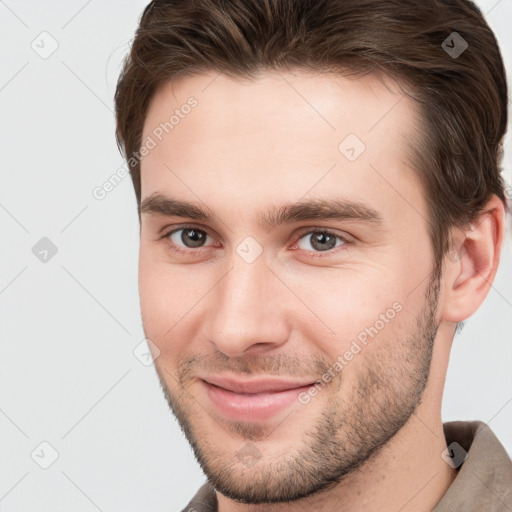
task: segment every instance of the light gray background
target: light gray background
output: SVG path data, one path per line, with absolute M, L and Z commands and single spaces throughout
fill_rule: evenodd
M 2 183 L 0 194 L 2 238 L 0 292 L 2 312 L 0 356 L 0 510 L 4 512 L 25 511 L 173 511 L 185 506 L 204 478 L 163 397 L 153 367 L 143 365 L 132 353 L 143 339 L 137 290 L 138 228 L 135 199 L 129 176 L 101 201 L 91 194 L 124 164 L 114 141 L 113 95 L 120 66 L 146 1 L 0 1 L 1 65 L 0 83 L 1 127 L 0 139 Z M 443 412 L 444 420 L 486 420 L 512 454 L 512 255 L 510 233 L 502 257 L 501 269 L 486 302 L 455 341 L 447 379 Z M 478 1 L 499 40 L 511 80 L 512 44 L 512 0 Z M 58 253 L 43 263 L 31 251 L 42 237 L 50 238 Z M 506 179 L 512 183 L 511 144 L 507 138 Z M 52 448 L 40 443 L 48 442 L 59 456 L 47 470 L 39 466 L 52 462 Z M 39 54 L 52 50 L 52 44 L 59 44 L 54 54 L 44 59 Z

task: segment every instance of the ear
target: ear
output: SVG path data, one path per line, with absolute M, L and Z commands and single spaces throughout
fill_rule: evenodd
M 451 250 L 445 257 L 444 299 L 441 314 L 441 320 L 453 322 L 461 322 L 475 313 L 484 301 L 490 289 L 498 268 L 505 229 L 505 209 L 503 203 L 497 196 L 493 195 L 479 215 L 465 228 L 455 228 L 451 230 Z

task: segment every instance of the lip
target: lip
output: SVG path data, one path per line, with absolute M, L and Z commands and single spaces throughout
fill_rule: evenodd
M 207 376 L 201 379 L 208 383 L 222 388 L 226 390 L 241 394 L 253 394 L 271 392 L 279 392 L 311 385 L 315 382 L 311 381 L 286 379 L 274 379 L 266 377 L 257 379 L 243 380 L 228 377 L 214 376 Z
M 208 376 L 200 380 L 210 401 L 219 412 L 226 417 L 233 420 L 255 422 L 268 420 L 279 412 L 289 407 L 297 398 L 299 394 L 307 390 L 314 382 L 310 382 L 266 378 L 247 381 L 215 376 Z

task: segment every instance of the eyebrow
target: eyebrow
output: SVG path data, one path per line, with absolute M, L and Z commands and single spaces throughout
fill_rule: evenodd
M 292 223 L 300 221 L 325 220 L 350 220 L 373 224 L 377 226 L 384 224 L 384 220 L 381 214 L 371 207 L 360 202 L 339 198 L 327 198 L 323 199 L 311 199 L 294 203 L 286 203 L 278 207 L 272 207 L 266 212 L 260 214 L 258 223 L 261 227 L 269 230 L 279 225 Z M 159 193 L 155 193 L 143 200 L 139 213 L 148 215 L 155 214 L 166 216 L 186 217 L 191 219 L 212 222 L 217 221 L 217 217 L 211 209 L 199 203 L 190 202 L 168 197 Z

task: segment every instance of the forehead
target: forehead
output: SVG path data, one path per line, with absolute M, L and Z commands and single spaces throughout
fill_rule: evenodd
M 415 105 L 402 91 L 395 81 L 382 73 L 356 78 L 349 78 L 339 74 L 313 72 L 301 69 L 292 71 L 267 71 L 255 79 L 234 79 L 220 73 L 211 72 L 189 76 L 182 76 L 164 84 L 154 93 L 148 109 L 144 126 L 144 135 L 149 135 L 162 123 L 170 120 L 173 113 L 177 113 L 171 121 L 173 135 L 178 136 L 185 125 L 195 129 L 197 136 L 216 130 L 219 135 L 244 136 L 235 130 L 241 126 L 263 136 L 261 128 L 272 128 L 272 132 L 295 132 L 315 130 L 319 136 L 325 132 L 338 138 L 345 132 L 352 131 L 369 142 L 383 133 L 406 136 L 408 132 L 401 122 L 407 117 L 411 121 L 416 119 Z M 198 104 L 191 109 L 186 106 L 192 97 Z M 230 131 L 220 134 L 220 128 Z M 315 134 L 310 132 L 310 140 L 314 139 Z M 305 121 L 299 125 L 294 124 L 298 120 Z
M 409 166 L 407 147 L 411 133 L 418 121 L 416 106 L 391 79 L 373 76 L 352 79 L 338 75 L 296 71 L 265 72 L 256 80 L 233 79 L 221 74 L 211 72 L 177 79 L 162 86 L 152 98 L 145 121 L 142 142 L 151 140 L 155 143 L 141 162 L 142 199 L 156 192 L 170 191 L 193 200 L 211 198 L 209 205 L 213 208 L 226 207 L 226 199 L 247 211 L 249 205 L 296 201 L 308 194 L 313 196 L 332 195 L 338 191 L 340 196 L 356 201 L 365 200 L 390 210 L 390 214 L 399 216 L 413 204 L 416 209 L 425 210 L 419 181 Z

